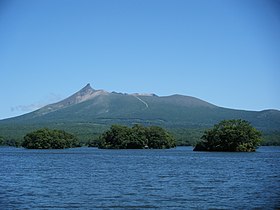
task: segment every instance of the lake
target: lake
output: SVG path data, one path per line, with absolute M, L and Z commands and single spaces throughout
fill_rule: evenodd
M 0 160 L 1 164 L 0 179 L 0 209 L 177 209 L 280 209 L 280 147 L 261 147 L 254 153 L 229 153 L 207 152 L 193 152 L 191 147 L 180 147 L 168 150 L 102 150 L 95 148 L 80 148 L 61 150 L 29 150 L 21 148 L 0 147 Z

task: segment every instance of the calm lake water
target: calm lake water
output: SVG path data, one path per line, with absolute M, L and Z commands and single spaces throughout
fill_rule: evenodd
M 20 148 L 0 147 L 0 160 L 1 164 L 0 179 L 0 209 L 117 209 L 226 209 L 280 209 L 280 147 L 260 147 L 256 153 L 223 153 L 193 152 L 191 147 L 180 147 L 169 150 L 101 150 L 94 148 L 81 148 L 61 150 L 29 150 Z

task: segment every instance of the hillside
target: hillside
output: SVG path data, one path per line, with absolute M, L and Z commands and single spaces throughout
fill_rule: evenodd
M 71 96 L 57 103 L 51 104 L 33 112 L 20 116 L 0 121 L 0 136 L 7 138 L 18 138 L 23 135 L 27 131 L 33 130 L 35 128 L 46 127 L 69 130 L 77 134 L 80 138 L 90 140 L 94 136 L 101 132 L 111 124 L 117 124 L 131 125 L 137 123 L 148 125 L 159 125 L 172 130 L 176 133 L 180 133 L 183 130 L 198 130 L 210 127 L 221 120 L 228 119 L 236 119 L 240 118 L 249 121 L 254 126 L 266 133 L 276 132 L 280 131 L 280 111 L 274 110 L 266 110 L 258 112 L 254 111 L 247 111 L 230 109 L 219 107 L 194 97 L 179 95 L 174 95 L 161 97 L 154 94 L 126 94 L 93 89 L 88 83 L 85 87 Z

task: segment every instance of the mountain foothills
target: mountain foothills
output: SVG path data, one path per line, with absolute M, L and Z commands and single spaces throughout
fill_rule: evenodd
M 39 128 L 43 128 L 62 129 L 77 135 L 79 140 L 84 143 L 94 143 L 99 135 L 107 129 L 113 124 L 118 124 L 132 126 L 136 124 L 140 124 L 148 126 L 160 126 L 169 130 L 175 137 L 178 145 L 193 145 L 199 140 L 202 135 L 204 130 L 211 127 L 215 124 L 222 120 L 233 119 L 242 119 L 250 122 L 253 126 L 262 131 L 265 145 L 280 145 L 280 111 L 276 110 L 252 111 L 237 110 L 220 107 L 214 105 L 194 97 L 178 95 L 165 96 L 161 97 L 154 94 L 130 94 L 113 92 L 109 92 L 102 90 L 95 90 L 88 83 L 85 87 L 71 96 L 57 103 L 51 104 L 30 113 L 16 117 L 3 120 L 0 121 L 0 135 L 6 141 L 11 141 L 11 144 L 21 140 L 25 134 Z

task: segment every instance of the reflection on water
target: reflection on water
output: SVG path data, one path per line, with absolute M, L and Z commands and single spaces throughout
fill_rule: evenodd
M 93 209 L 97 208 L 108 209 L 153 209 L 157 208 L 164 209 L 188 209 L 192 208 L 201 209 L 213 208 L 218 209 L 251 209 L 255 208 L 266 209 L 275 209 L 280 208 L 280 147 L 261 147 L 256 153 L 221 153 L 193 152 L 191 147 L 180 147 L 169 150 L 101 150 L 94 148 L 82 148 L 62 150 L 30 150 L 18 148 L 2 147 L 0 151 L 1 168 L 0 173 L 0 209 L 67 208 Z

